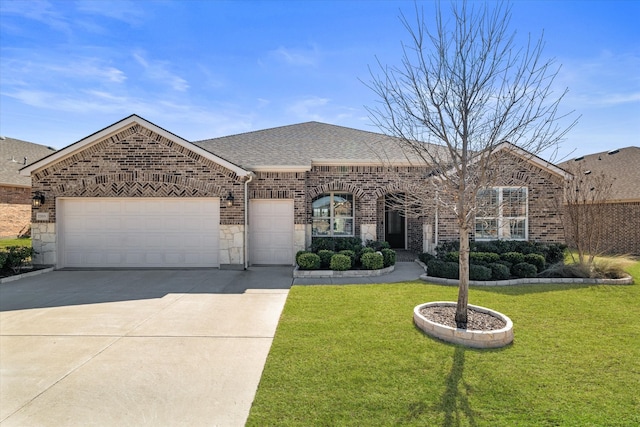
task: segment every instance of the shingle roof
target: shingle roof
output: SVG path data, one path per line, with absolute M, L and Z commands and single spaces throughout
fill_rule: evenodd
M 603 173 L 608 176 L 614 178 L 609 201 L 640 201 L 640 147 L 631 146 L 617 150 L 606 151 L 572 159 L 561 163 L 558 166 L 570 171 L 574 165 L 579 164 L 583 171 L 590 171 L 593 173 Z
M 34 162 L 55 152 L 55 149 L 42 145 L 16 139 L 7 137 L 0 137 L 0 184 L 7 185 L 29 187 L 31 186 L 31 177 L 20 175 L 18 171 L 26 165 Z
M 381 163 L 381 156 L 387 161 L 408 164 L 409 160 L 399 147 L 395 139 L 382 134 L 316 122 L 306 122 L 304 123 L 291 125 L 194 142 L 198 146 L 219 156 L 248 169 L 275 167 L 289 167 L 310 168 L 313 162 L 335 163 L 340 164 Z

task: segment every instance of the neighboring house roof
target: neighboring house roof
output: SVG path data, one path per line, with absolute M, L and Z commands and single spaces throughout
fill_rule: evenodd
M 137 124 L 178 144 L 234 172 L 238 176 L 247 176 L 249 172 L 234 164 L 210 152 L 205 150 L 178 136 L 134 114 L 111 125 L 38 161 L 20 169 L 22 175 L 29 176 L 32 172 L 57 162 L 89 147 L 125 129 Z
M 4 185 L 22 187 L 31 187 L 31 178 L 28 176 L 23 176 L 19 174 L 19 170 L 27 164 L 41 159 L 55 152 L 55 149 L 42 145 L 7 137 L 0 137 L 0 185 Z
M 400 148 L 397 139 L 382 134 L 312 121 L 229 136 L 194 142 L 198 146 L 223 157 L 248 169 L 257 170 L 309 170 L 313 164 L 318 165 L 348 165 L 389 163 L 396 164 L 425 164 L 419 158 L 413 158 Z M 433 146 L 442 151 L 442 157 L 446 154 L 443 147 Z
M 608 201 L 612 202 L 635 201 L 640 201 L 640 147 L 631 146 L 625 148 L 597 153 L 579 157 L 560 163 L 559 166 L 571 171 L 574 166 L 579 164 L 584 172 L 589 171 L 595 174 L 602 173 L 614 179 Z

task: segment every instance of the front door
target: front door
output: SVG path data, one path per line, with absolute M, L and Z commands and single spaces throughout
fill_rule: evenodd
M 398 249 L 406 249 L 405 240 L 405 217 L 398 211 L 385 208 L 385 240 L 390 244 L 391 248 Z

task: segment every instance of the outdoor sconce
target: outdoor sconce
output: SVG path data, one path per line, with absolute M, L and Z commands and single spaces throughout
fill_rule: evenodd
M 37 209 L 38 208 L 43 205 L 45 201 L 45 197 L 43 193 L 36 191 L 35 194 L 32 199 L 32 207 Z
M 233 194 L 230 191 L 228 195 L 226 198 L 226 205 L 227 207 L 231 207 L 233 206 L 234 198 Z

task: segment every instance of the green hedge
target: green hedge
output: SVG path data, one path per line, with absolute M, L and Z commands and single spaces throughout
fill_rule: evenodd
M 521 278 L 526 278 L 535 277 L 537 274 L 537 269 L 535 265 L 524 262 L 516 264 L 512 267 L 511 272 L 514 276 Z
M 491 263 L 488 267 L 492 270 L 491 280 L 506 280 L 510 278 L 510 265 L 509 267 L 501 263 Z
M 301 270 L 312 270 L 319 269 L 321 264 L 320 256 L 314 253 L 309 252 L 299 255 L 297 262 Z
M 519 252 L 508 252 L 500 255 L 500 259 L 510 262 L 515 265 L 524 262 L 524 254 Z
M 545 258 L 543 255 L 534 253 L 529 253 L 531 254 L 525 254 L 524 257 L 524 262 L 531 264 L 536 266 L 538 272 L 540 272 L 544 270 L 546 265 Z
M 323 249 L 318 251 L 317 254 L 320 258 L 320 267 L 323 268 L 329 268 L 330 263 L 332 258 L 335 253 L 334 251 L 330 250 Z
M 396 261 L 396 252 L 393 250 L 387 248 L 383 248 L 380 252 L 382 253 L 383 257 L 383 264 L 385 268 L 388 267 L 395 265 Z
M 33 247 L 19 246 L 10 246 L 5 249 L 0 251 L 0 271 L 11 271 L 15 273 L 19 272 L 26 263 L 31 260 L 34 253 Z
M 331 257 L 330 264 L 330 269 L 336 271 L 345 271 L 351 269 L 351 259 L 349 256 L 342 254 L 336 254 Z
M 369 252 L 363 254 L 361 258 L 362 267 L 367 270 L 371 270 L 382 269 L 384 265 L 384 259 L 382 254 L 377 252 Z
M 448 262 L 436 259 L 427 262 L 427 273 L 429 276 L 446 278 L 453 279 L 459 279 L 459 267 L 458 263 L 454 262 Z

